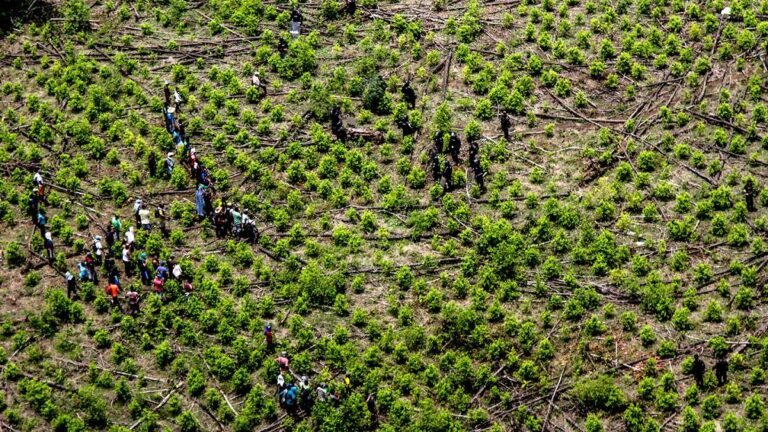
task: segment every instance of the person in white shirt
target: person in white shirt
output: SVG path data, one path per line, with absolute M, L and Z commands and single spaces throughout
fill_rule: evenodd
M 125 238 L 128 245 L 133 244 L 133 243 L 135 239 L 134 227 L 132 226 L 125 232 Z

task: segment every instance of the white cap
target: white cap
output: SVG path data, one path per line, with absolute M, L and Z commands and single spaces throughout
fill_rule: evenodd
M 191 153 L 196 153 L 196 149 L 194 148 L 192 148 L 191 151 Z
M 95 238 L 96 241 L 98 241 L 102 240 L 102 237 L 100 235 L 96 235 Z
M 45 238 L 48 240 L 52 241 L 52 236 L 51 232 L 46 232 L 45 234 Z
M 174 155 L 174 152 L 168 152 L 167 155 L 167 157 L 170 157 Z

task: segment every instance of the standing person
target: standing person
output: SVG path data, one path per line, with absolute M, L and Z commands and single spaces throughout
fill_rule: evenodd
M 131 290 L 126 293 L 126 298 L 128 302 L 129 310 L 130 315 L 135 317 L 139 311 L 139 293 L 133 290 Z
M 107 231 L 105 239 L 107 243 L 107 252 L 109 255 L 112 251 L 112 248 L 117 240 L 117 236 L 114 229 L 112 225 L 107 226 Z
M 81 282 L 86 282 L 91 280 L 90 273 L 85 263 L 83 262 L 79 262 L 78 265 L 79 277 Z
M 105 290 L 106 294 L 110 297 L 110 303 L 115 307 L 121 309 L 119 301 L 119 286 L 116 284 L 108 284 Z
M 172 269 L 172 275 L 174 280 L 180 280 L 183 273 L 182 269 L 179 263 L 175 263 Z
M 468 158 L 470 162 L 470 164 L 472 164 L 474 159 L 479 156 L 479 147 L 476 140 L 475 141 L 474 139 L 469 141 Z
M 54 244 L 52 240 L 52 233 L 49 231 L 45 233 L 44 242 L 44 248 L 46 249 L 49 262 L 53 262 L 54 257 L 54 253 L 53 248 L 54 248 Z
M 721 357 L 715 364 L 714 369 L 718 384 L 718 386 L 722 386 L 727 383 L 728 363 L 727 359 L 725 357 Z
M 101 242 L 102 238 L 98 235 L 94 236 L 93 248 L 93 252 L 96 264 L 100 266 L 103 261 L 103 247 Z
M 190 297 L 193 291 L 193 286 L 191 283 L 189 278 L 188 278 L 184 281 L 183 288 L 184 292 L 187 299 L 189 300 Z
M 475 156 L 475 157 L 471 162 L 471 166 L 473 170 L 475 180 L 479 187 L 481 193 L 485 193 L 486 189 L 484 183 L 485 172 L 480 163 L 479 156 Z
M 75 278 L 69 270 L 65 274 L 65 278 L 67 285 L 67 295 L 69 299 L 77 297 L 77 284 Z
M 313 403 L 313 397 L 310 382 L 307 376 L 302 376 L 299 382 L 299 404 L 306 409 L 310 408 Z
M 329 397 L 329 392 L 326 383 L 322 382 L 321 382 L 319 386 L 316 388 L 317 400 L 321 402 L 322 402 L 326 401 Z
M 205 204 L 204 200 L 203 193 L 205 186 L 199 185 L 195 194 L 195 199 L 197 214 L 199 220 L 203 220 L 205 216 L 205 212 L 204 210 Z
M 151 229 L 150 218 L 150 212 L 147 208 L 146 204 L 142 204 L 141 210 L 138 212 L 142 229 L 148 231 Z
M 509 135 L 511 125 L 511 121 L 509 115 L 503 110 L 500 115 L 500 124 L 504 137 L 506 141 L 510 141 L 510 133 Z
M 417 98 L 415 92 L 410 85 L 410 81 L 406 81 L 402 87 L 401 90 L 403 94 L 404 100 L 408 105 L 410 109 L 414 109 Z
M 703 380 L 704 374 L 706 370 L 706 366 L 704 362 L 700 359 L 698 354 L 695 354 L 693 363 L 691 368 L 691 372 L 694 377 L 695 381 L 700 390 L 703 386 Z
M 159 295 L 161 299 L 164 299 L 164 281 L 160 276 L 156 276 L 153 282 L 154 292 L 158 295 Z
M 91 252 L 86 253 L 85 262 L 86 266 L 90 272 L 90 276 L 94 283 L 97 284 L 99 283 L 95 265 L 95 261 Z
M 204 207 L 204 211 L 206 218 L 213 214 L 213 201 L 210 186 L 207 186 L 203 193 Z
M 265 340 L 267 351 L 268 352 L 272 352 L 274 349 L 273 338 L 273 334 L 271 324 L 267 324 L 264 329 Z
M 291 13 L 291 26 L 290 33 L 295 40 L 299 36 L 301 32 L 301 25 L 303 20 L 301 15 L 298 9 L 293 9 Z
M 242 215 L 239 211 L 239 207 L 234 207 L 230 212 L 232 219 L 233 230 L 236 237 L 239 237 L 241 232 Z
M 287 42 L 284 38 L 280 37 L 279 36 L 277 47 L 277 49 L 281 59 L 283 59 L 287 53 L 289 47 Z
M 143 204 L 143 200 L 141 198 L 137 198 L 139 199 L 136 199 L 133 206 L 133 210 L 136 224 L 138 227 L 140 224 L 140 219 L 139 212 L 141 209 Z
M 36 190 L 32 190 L 29 196 L 28 203 L 28 213 L 32 220 L 33 224 L 37 224 L 37 217 L 39 210 L 39 198 Z
M 378 424 L 378 417 L 376 409 L 376 396 L 374 393 L 370 393 L 367 398 L 366 400 L 366 404 L 369 411 L 372 417 L 374 424 Z
M 39 201 L 46 203 L 45 189 L 44 185 L 43 178 L 38 170 L 33 177 L 33 183 L 36 185 Z
M 157 276 L 161 277 L 165 282 L 167 280 L 169 275 L 169 271 L 165 261 L 161 261 L 157 267 L 156 268 L 156 276 Z
M 168 238 L 169 232 L 167 225 L 167 214 L 165 209 L 165 205 L 161 203 L 156 207 L 155 211 L 155 215 L 158 219 L 160 224 L 160 229 L 162 234 L 164 238 Z
M 215 209 L 213 219 L 216 236 L 218 238 L 222 238 L 225 236 L 225 232 L 226 216 L 221 206 L 220 206 Z
M 108 275 L 109 283 L 113 283 L 118 285 L 119 286 L 120 285 L 119 278 L 119 272 L 115 266 L 112 259 L 110 259 L 106 262 L 112 263 L 109 266 Z
M 150 285 L 150 276 L 148 266 L 146 259 L 146 255 L 143 253 L 139 255 L 138 263 L 140 275 L 140 278 L 143 285 Z
M 111 221 L 111 225 L 114 229 L 116 234 L 116 238 L 120 238 L 122 230 L 122 223 L 118 215 L 115 212 Z
M 356 0 L 346 0 L 346 11 L 349 16 L 354 16 L 356 11 Z
M 753 212 L 757 209 L 754 204 L 755 190 L 755 184 L 754 186 L 755 181 L 753 178 L 749 177 L 746 181 L 743 192 L 747 207 L 748 212 Z
M 123 244 L 122 255 L 122 259 L 124 266 L 126 277 L 131 277 L 133 272 L 132 271 L 131 256 L 131 252 L 130 243 L 126 242 Z
M 156 173 L 157 159 L 156 153 L 154 151 L 150 150 L 148 155 L 147 162 L 149 173 L 152 178 L 156 177 Z
M 444 160 L 443 179 L 444 177 L 445 190 L 449 192 L 453 189 L 453 172 L 451 164 L 447 159 Z
M 455 132 L 451 132 L 449 140 L 449 151 L 454 162 L 459 165 L 460 161 L 461 141 L 459 137 Z
M 165 165 L 168 178 L 170 178 L 172 175 L 173 170 L 175 165 L 175 161 L 173 159 L 174 152 L 168 152 L 165 161 Z
M 289 372 L 289 360 L 287 357 L 287 352 L 283 351 L 276 359 L 276 361 L 282 373 L 283 372 Z
M 125 234 L 125 238 L 126 242 L 130 245 L 134 245 L 133 244 L 135 240 L 135 236 L 134 227 L 130 226 L 126 232 Z
M 166 80 L 164 84 L 164 94 L 165 106 L 170 106 L 171 104 L 170 82 Z
M 178 86 L 176 86 L 174 90 L 174 95 L 175 111 L 179 113 L 181 113 L 181 105 L 183 101 L 182 97 L 179 91 L 178 90 Z
M 432 177 L 435 182 L 439 182 L 441 175 L 440 160 L 437 152 L 434 148 L 429 150 L 428 155 L 428 161 L 429 165 L 432 175 Z
M 46 219 L 44 210 L 42 208 L 38 209 L 37 220 L 37 226 L 40 230 L 40 234 L 44 237 L 46 230 Z

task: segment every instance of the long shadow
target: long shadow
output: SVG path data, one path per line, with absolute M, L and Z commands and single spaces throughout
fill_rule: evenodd
M 51 0 L 0 0 L 0 39 L 16 28 L 26 23 L 42 23 L 57 15 L 57 11 L 55 6 Z

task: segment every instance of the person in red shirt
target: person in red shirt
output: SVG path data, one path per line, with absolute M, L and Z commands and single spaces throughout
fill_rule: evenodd
M 162 299 L 164 296 L 164 281 L 160 276 L 156 276 L 153 283 L 155 293 L 159 295 Z
M 289 361 L 287 357 L 287 354 L 284 350 L 279 357 L 278 356 L 276 360 L 282 372 L 288 372 L 289 370 Z
M 112 283 L 107 286 L 105 290 L 106 294 L 110 297 L 110 301 L 113 306 L 120 308 L 119 297 L 119 285 Z
M 267 350 L 268 352 L 272 352 L 274 348 L 273 341 L 273 335 L 272 328 L 270 324 L 267 324 L 265 327 L 264 332 Z
M 193 287 L 189 280 L 185 280 L 183 285 L 183 289 L 185 293 L 185 297 L 186 296 L 188 300 L 193 290 Z

